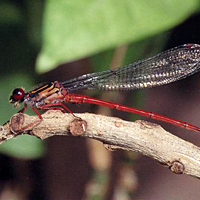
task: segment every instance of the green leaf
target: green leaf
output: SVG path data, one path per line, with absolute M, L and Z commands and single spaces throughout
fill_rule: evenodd
M 7 155 L 19 158 L 28 159 L 35 159 L 41 157 L 44 153 L 44 148 L 43 141 L 35 137 L 28 135 L 22 135 L 15 138 L 8 140 L 8 141 L 1 144 L 0 149 L 1 153 L 3 153 Z
M 92 55 L 125 43 L 134 42 L 154 35 L 171 28 L 178 24 L 184 20 L 198 9 L 198 0 L 185 0 L 184 2 L 181 0 L 153 0 L 149 1 L 145 0 L 137 0 L 133 1 L 127 0 L 109 0 L 105 1 L 83 0 L 64 0 L 48 0 L 45 5 L 45 9 L 43 27 L 43 47 L 37 61 L 37 71 L 41 73 L 52 69 L 60 64 Z

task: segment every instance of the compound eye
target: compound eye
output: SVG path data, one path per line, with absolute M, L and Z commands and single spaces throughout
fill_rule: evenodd
M 12 95 L 12 99 L 16 101 L 20 101 L 24 96 L 24 90 L 21 88 L 17 88 L 13 91 Z

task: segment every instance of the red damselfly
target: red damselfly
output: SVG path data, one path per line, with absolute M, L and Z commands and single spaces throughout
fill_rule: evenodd
M 18 112 L 24 112 L 29 105 L 41 120 L 43 118 L 37 109 L 43 110 L 52 109 L 58 109 L 64 111 L 68 111 L 75 116 L 66 106 L 65 103 L 71 102 L 72 103 L 89 103 L 104 106 L 123 111 L 137 114 L 176 125 L 180 127 L 195 131 L 200 132 L 200 128 L 191 124 L 163 116 L 158 114 L 119 104 L 98 99 L 83 95 L 73 94 L 74 91 L 82 89 L 115 90 L 123 91 L 124 90 L 132 90 L 144 88 L 149 88 L 166 84 L 185 78 L 199 71 L 200 67 L 200 45 L 196 44 L 186 44 L 170 49 L 150 58 L 121 67 L 115 70 L 110 70 L 83 75 L 73 79 L 62 82 L 63 83 L 56 81 L 47 83 L 33 90 L 26 92 L 21 88 L 16 88 L 10 97 L 10 101 L 16 107 L 23 102 L 25 106 Z

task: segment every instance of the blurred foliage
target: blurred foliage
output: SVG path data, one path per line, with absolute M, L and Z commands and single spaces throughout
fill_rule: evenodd
M 165 31 L 169 30 L 180 23 L 199 9 L 199 0 L 185 0 L 184 2 L 180 0 L 136 0 L 132 1 L 126 0 L 121 1 L 111 0 L 104 1 L 80 0 L 48 0 L 44 2 L 40 0 L 29 0 L 23 1 L 5 0 L 1 0 L 0 5 L 0 45 L 1 49 L 0 60 L 1 75 L 0 73 L 1 111 L 2 115 L 0 116 L 1 124 L 8 120 L 17 110 L 12 108 L 8 101 L 10 93 L 14 88 L 22 86 L 29 89 L 34 86 L 37 81 L 38 76 L 35 72 L 35 65 L 38 53 L 40 52 L 37 62 L 37 72 L 45 72 L 50 70 L 62 63 L 92 55 L 92 63 L 97 67 L 94 69 L 99 71 L 108 68 L 113 54 L 113 48 L 120 45 L 133 43 L 128 50 L 124 62 L 127 63 L 149 56 L 160 51 L 164 44 L 168 35 Z M 5 153 L 15 156 L 27 158 L 34 158 L 40 156 L 45 151 L 41 141 L 33 137 L 22 137 L 18 139 L 14 139 L 1 145 L 0 150 Z M 147 48 L 150 51 L 146 52 Z
M 0 117 L 1 124 L 9 120 L 11 116 L 17 112 L 20 108 L 14 110 L 13 105 L 8 104 L 8 100 L 12 90 L 17 87 L 24 87 L 28 89 L 32 88 L 36 81 L 36 76 L 34 68 L 35 64 L 35 60 L 40 48 L 41 40 L 41 19 L 42 18 L 38 19 L 39 16 L 42 16 L 42 11 L 41 7 L 42 3 L 40 0 L 33 1 L 26 1 L 23 3 L 19 1 L 0 1 L 0 45 L 1 49 L 0 60 L 0 67 L 1 71 L 0 76 L 0 91 L 1 111 L 2 115 Z M 15 139 L 7 141 L 0 146 L 0 151 L 7 154 L 17 157 L 28 158 L 36 158 L 44 154 L 44 149 L 43 142 L 35 137 L 22 136 Z M 37 23 L 33 20 L 37 19 Z M 39 10 L 41 14 L 38 15 Z M 33 12 L 28 12 L 31 10 Z
M 3 143 L 0 148 L 1 152 L 2 153 L 13 156 L 17 158 L 30 159 L 36 159 L 40 157 L 44 154 L 45 151 L 44 146 L 40 139 L 34 138 L 32 136 L 28 135 L 22 135 L 8 141 L 7 143 Z
M 120 45 L 141 40 L 167 30 L 181 22 L 198 9 L 198 0 L 185 0 L 184 2 L 181 0 L 136 0 L 132 1 L 126 0 L 121 1 L 111 0 L 106 1 L 82 0 L 64 0 L 48 0 L 45 7 L 43 26 L 43 41 L 42 50 L 38 57 L 37 66 L 37 71 L 41 73 L 53 69 L 59 64 L 67 62 L 95 54 Z

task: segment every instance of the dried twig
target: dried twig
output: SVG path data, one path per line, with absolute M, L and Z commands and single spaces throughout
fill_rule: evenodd
M 180 174 L 184 173 L 192 176 L 200 178 L 200 148 L 171 134 L 158 125 L 139 120 L 135 122 L 130 122 L 122 120 L 118 118 L 92 114 L 76 114 L 76 116 L 81 118 L 74 118 L 72 115 L 53 110 L 49 110 L 43 115 L 43 120 L 39 121 L 37 116 L 30 116 L 23 114 L 17 114 L 12 117 L 10 121 L 4 125 L 0 131 L 0 141 L 2 142 L 23 133 L 19 130 L 26 129 L 22 132 L 36 136 L 42 139 L 57 135 L 64 135 L 68 136 L 70 135 L 91 138 L 102 141 L 106 148 L 113 150 L 118 149 L 140 152 L 169 167 L 172 172 Z

